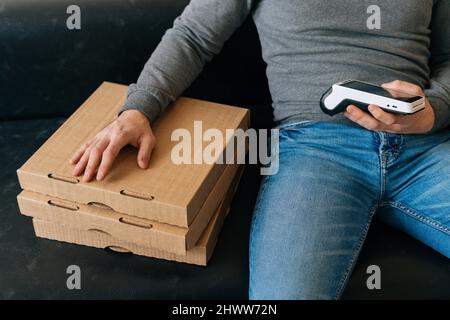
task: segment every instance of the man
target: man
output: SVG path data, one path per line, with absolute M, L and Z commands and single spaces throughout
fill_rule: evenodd
M 73 156 L 74 175 L 84 174 L 83 181 L 104 178 L 121 148 L 129 143 L 139 149 L 137 162 L 142 169 L 147 167 L 155 141 L 150 124 L 164 108 L 190 85 L 208 61 L 221 50 L 224 43 L 249 14 L 253 16 L 261 41 L 273 103 L 274 117 L 280 128 L 280 164 L 278 173 L 263 180 L 253 217 L 250 245 L 250 299 L 331 299 L 340 297 L 356 260 L 372 218 L 375 214 L 388 223 L 395 226 L 450 258 L 450 132 L 447 128 L 450 122 L 450 0 L 371 1 L 263 0 L 193 0 L 165 35 L 145 66 L 136 84 L 130 86 L 128 98 L 119 117 Z M 350 78 L 380 84 L 387 88 L 427 96 L 426 109 L 413 115 L 395 115 L 384 112 L 374 104 L 367 113 L 350 105 L 344 114 L 331 118 L 321 112 L 319 102 L 322 93 L 334 83 Z M 367 28 L 367 9 L 371 4 L 380 7 L 380 28 Z

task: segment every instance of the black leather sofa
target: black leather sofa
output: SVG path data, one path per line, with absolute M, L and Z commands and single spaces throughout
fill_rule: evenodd
M 205 268 L 117 253 L 35 238 L 30 219 L 20 215 L 15 198 L 20 190 L 15 171 L 86 98 L 105 80 L 127 84 L 134 81 L 164 32 L 189 1 L 185 0 L 116 0 L 102 1 L 80 0 L 3 0 L 0 4 L 0 180 L 0 297 L 4 299 L 99 298 L 129 298 L 170 299 L 223 298 L 246 299 L 248 276 L 248 244 L 250 220 L 260 180 L 258 166 L 248 166 L 246 170 L 209 266 Z M 406 235 L 376 221 L 371 228 L 356 267 L 344 295 L 343 299 L 413 299 L 450 298 L 450 267 L 449 260 Z M 226 45 L 222 53 L 213 60 L 184 95 L 251 108 L 253 126 L 259 128 L 272 127 L 270 99 L 258 37 L 252 21 L 248 20 Z M 80 266 L 82 271 L 82 290 L 68 290 L 66 286 L 66 267 L 74 264 Z M 371 265 L 381 266 L 382 290 L 368 290 L 366 286 L 366 268 Z M 66 29 L 67 7 L 76 3 L 81 8 L 82 20 L 81 30 Z

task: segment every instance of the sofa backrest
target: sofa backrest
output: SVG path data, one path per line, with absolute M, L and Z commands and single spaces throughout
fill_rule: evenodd
M 126 84 L 135 82 L 143 66 L 165 32 L 190 0 L 115 0 L 101 1 L 79 0 L 75 1 L 81 10 L 81 30 L 70 30 L 65 26 L 69 15 L 66 11 L 72 0 L 3 0 L 0 6 L 0 120 L 69 116 L 104 80 Z M 270 98 L 265 75 L 265 65 L 261 57 L 261 49 L 255 27 L 250 17 L 226 45 L 221 54 L 212 61 L 185 95 L 236 105 L 270 105 Z

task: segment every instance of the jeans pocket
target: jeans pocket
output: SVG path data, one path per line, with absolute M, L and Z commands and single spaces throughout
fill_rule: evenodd
M 311 120 L 303 120 L 305 121 L 292 122 L 279 125 L 274 128 L 274 129 L 285 130 L 289 130 L 294 129 L 316 123 L 319 121 Z
M 276 127 L 276 129 L 279 129 L 280 137 L 281 138 L 294 139 L 294 141 L 296 137 L 302 133 L 302 129 L 309 127 L 319 122 L 319 121 L 310 120 L 306 120 L 306 121 L 297 122 L 293 123 L 290 123 Z

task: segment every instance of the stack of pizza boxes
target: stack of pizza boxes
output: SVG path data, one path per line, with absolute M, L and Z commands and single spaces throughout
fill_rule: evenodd
M 127 86 L 104 82 L 88 99 L 40 148 L 17 172 L 23 191 L 17 196 L 21 213 L 32 218 L 36 236 L 44 238 L 117 251 L 199 265 L 206 265 L 211 255 L 244 167 L 236 162 L 243 144 L 231 133 L 238 129 L 247 130 L 249 123 L 248 110 L 193 99 L 181 98 L 168 107 L 152 126 L 157 141 L 148 169 L 139 168 L 136 161 L 137 151 L 132 147 L 125 147 L 118 156 L 105 180 L 86 183 L 71 174 L 74 167 L 68 162 L 72 155 L 81 145 L 110 123 L 116 116 L 126 97 Z

